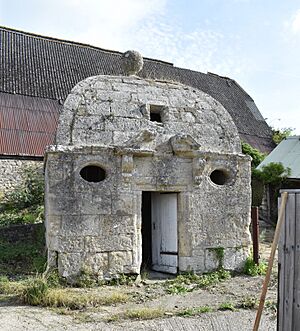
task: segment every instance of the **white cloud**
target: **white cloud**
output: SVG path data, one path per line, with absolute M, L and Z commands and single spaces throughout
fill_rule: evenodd
M 129 49 L 135 49 L 141 52 L 143 56 L 159 59 L 172 62 L 177 66 L 188 68 L 204 72 L 209 71 L 232 77 L 250 66 L 245 64 L 239 48 L 237 37 L 233 35 L 226 35 L 222 32 L 205 28 L 200 25 L 187 30 L 176 21 L 172 21 L 168 11 L 170 0 L 67 0 L 54 0 L 45 3 L 38 0 L 28 0 L 24 6 L 21 18 L 26 18 L 27 22 L 30 21 L 30 31 L 51 36 L 90 44 L 104 48 L 125 51 Z M 17 27 L 23 29 L 21 25 Z
M 133 33 L 130 42 L 131 47 L 141 51 L 144 56 L 156 58 L 174 63 L 176 66 L 188 68 L 204 72 L 211 71 L 219 74 L 231 76 L 238 73 L 247 67 L 239 55 L 240 51 L 237 45 L 237 36 L 229 36 L 219 32 L 198 27 L 190 31 L 184 31 L 182 27 L 177 24 L 167 23 L 164 17 L 158 16 L 149 20 Z
M 133 49 L 140 51 L 143 56 L 172 62 L 177 66 L 193 69 L 205 72 L 210 71 L 224 75 L 233 76 L 248 67 L 239 58 L 238 40 L 236 36 L 227 36 L 220 32 L 198 27 L 186 31 L 182 26 L 168 18 L 168 0 L 116 0 L 112 1 L 96 0 L 90 0 L 84 3 L 79 0 L 59 0 L 67 9 L 66 21 L 70 23 L 70 16 L 74 17 L 72 24 L 77 35 L 72 35 L 72 39 L 104 48 L 122 51 Z
M 296 14 L 293 17 L 291 23 L 291 28 L 293 32 L 297 34 L 300 33 L 300 10 L 298 10 Z
M 85 2 L 78 0 L 63 0 L 73 14 L 78 17 L 78 22 L 82 27 L 81 32 L 76 36 L 76 40 L 93 44 L 104 48 L 115 49 L 123 49 L 126 45 L 128 39 L 133 37 L 130 32 L 136 29 L 138 25 L 142 25 L 151 17 L 163 13 L 166 5 L 166 0 L 108 0 L 92 0 Z
M 294 35 L 300 34 L 300 9 L 294 13 L 288 20 L 284 22 L 285 32 L 291 33 Z

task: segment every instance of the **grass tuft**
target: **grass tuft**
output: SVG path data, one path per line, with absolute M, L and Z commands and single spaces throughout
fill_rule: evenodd
M 219 306 L 219 310 L 225 311 L 226 310 L 235 311 L 236 309 L 235 305 L 231 302 L 223 302 L 225 303 L 221 303 Z
M 11 281 L 5 276 L 0 276 L 0 294 L 20 296 L 26 286 L 24 281 Z
M 37 276 L 36 278 L 33 278 L 27 281 L 27 283 L 23 290 L 21 297 L 23 302 L 27 304 L 35 306 L 40 305 L 42 305 L 47 294 L 49 289 L 49 286 L 45 277 L 41 276 Z
M 71 289 L 66 288 L 64 289 L 53 289 L 49 290 L 43 301 L 43 305 L 51 307 L 61 307 L 68 308 L 72 310 L 82 309 L 89 307 L 94 307 L 106 305 L 110 305 L 118 303 L 123 303 L 129 300 L 129 296 L 127 294 L 116 292 L 104 295 L 93 294 L 88 292 L 84 293 Z
M 187 308 L 177 313 L 177 316 L 188 317 L 196 316 L 200 314 L 211 312 L 214 310 L 211 307 L 207 306 L 200 306 L 202 307 L 191 308 Z
M 125 313 L 115 314 L 111 316 L 107 320 L 107 322 L 112 322 L 117 321 L 121 319 L 143 320 L 146 320 L 160 318 L 164 316 L 165 315 L 165 311 L 163 309 L 159 308 L 154 308 L 146 307 L 148 308 L 144 308 L 132 310 L 127 310 Z
M 79 291 L 74 288 L 62 288 L 60 284 L 56 283 L 60 280 L 51 274 L 53 276 L 48 279 L 46 276 L 38 276 L 20 281 L 9 281 L 7 277 L 1 277 L 0 282 L 0 294 L 7 295 L 14 295 L 18 301 L 31 305 L 37 306 L 60 307 L 67 308 L 72 310 L 103 305 L 109 305 L 126 302 L 130 299 L 129 295 L 117 291 L 106 294 L 91 293 L 91 291 Z
M 245 309 L 255 309 L 257 305 L 257 298 L 256 300 L 255 296 L 251 296 L 247 295 L 237 304 L 238 308 Z

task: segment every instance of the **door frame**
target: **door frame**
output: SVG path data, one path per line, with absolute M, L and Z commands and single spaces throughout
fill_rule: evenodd
M 151 203 L 149 204 L 152 204 L 152 194 L 154 193 L 167 194 L 176 194 L 177 198 L 176 201 L 177 207 L 176 211 L 177 217 L 176 226 L 177 224 L 177 261 L 176 272 L 168 272 L 167 268 L 164 270 L 155 270 L 153 267 L 153 261 L 151 261 L 151 269 L 159 272 L 166 273 L 177 274 L 179 270 L 179 258 L 180 258 L 179 254 L 180 250 L 179 235 L 179 228 L 180 228 L 179 224 L 181 221 L 181 217 L 180 208 L 181 204 L 180 200 L 182 199 L 181 195 L 182 191 L 169 191 L 149 190 L 141 190 L 141 195 L 145 192 L 150 193 L 151 199 Z M 141 251 L 141 256 L 143 256 L 143 240 L 145 240 L 144 235 L 143 237 L 141 232 L 141 243 L 140 247 Z M 151 230 L 151 260 L 152 260 L 153 245 L 152 244 L 152 237 L 153 235 Z M 142 230 L 143 222 L 143 218 L 141 213 L 141 228 Z M 141 201 L 141 208 L 139 209 L 142 209 L 142 198 Z M 141 258 L 141 268 L 142 266 L 142 260 Z M 152 219 L 151 221 L 151 228 L 152 226 Z

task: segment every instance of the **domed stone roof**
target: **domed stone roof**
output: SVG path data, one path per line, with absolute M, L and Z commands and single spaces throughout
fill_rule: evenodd
M 71 145 L 82 146 L 86 145 L 107 146 L 129 146 L 137 148 L 146 148 L 156 149 L 165 144 L 175 135 L 188 136 L 191 144 L 196 144 L 198 150 L 225 153 L 241 153 L 240 141 L 236 127 L 229 114 L 221 104 L 209 95 L 199 90 L 177 83 L 142 79 L 137 77 L 113 76 L 94 76 L 86 79 L 77 84 L 66 99 L 59 123 L 56 142 L 59 145 Z M 167 151 L 167 145 L 163 149 Z

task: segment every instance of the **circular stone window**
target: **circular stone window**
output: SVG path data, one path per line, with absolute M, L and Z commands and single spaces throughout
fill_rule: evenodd
M 104 169 L 99 166 L 95 165 L 88 165 L 81 169 L 80 174 L 81 177 L 85 180 L 89 182 L 99 182 L 103 181 L 106 177 L 106 173 Z
M 229 176 L 228 172 L 222 169 L 217 169 L 211 172 L 213 173 L 210 174 L 210 178 L 213 183 L 219 185 L 225 185 L 228 181 L 229 180 Z

